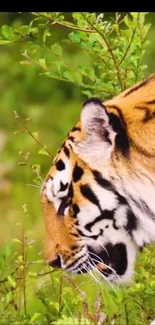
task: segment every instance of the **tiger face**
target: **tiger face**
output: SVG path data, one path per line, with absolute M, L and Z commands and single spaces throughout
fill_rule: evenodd
M 125 283 L 131 279 L 137 254 L 145 244 L 155 240 L 155 206 L 154 202 L 155 186 L 155 129 L 153 112 L 155 101 L 155 78 L 151 77 L 145 81 L 127 90 L 110 101 L 104 102 L 98 99 L 91 99 L 84 103 L 79 122 L 72 129 L 63 143 L 45 180 L 42 191 L 41 199 L 44 212 L 46 228 L 46 260 L 52 267 L 60 267 L 71 273 L 85 273 L 94 270 L 110 282 Z M 151 145 L 147 146 L 151 138 Z M 146 106 L 144 111 L 144 102 Z

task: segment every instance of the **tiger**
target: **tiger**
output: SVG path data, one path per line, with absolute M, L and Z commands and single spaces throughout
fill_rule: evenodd
M 133 280 L 137 257 L 146 245 L 155 241 L 155 73 L 146 78 L 112 98 L 105 101 L 99 98 L 91 98 L 86 100 L 82 107 L 79 120 L 69 132 L 64 140 L 53 161 L 52 166 L 46 176 L 41 190 L 41 202 L 45 223 L 45 258 L 50 267 L 63 269 L 67 272 L 77 274 L 90 273 L 95 270 L 102 278 L 111 283 L 128 283 Z

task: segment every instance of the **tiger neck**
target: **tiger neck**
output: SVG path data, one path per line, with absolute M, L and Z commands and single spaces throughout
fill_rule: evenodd
M 136 216 L 139 222 L 139 231 L 144 238 L 144 242 L 149 243 L 155 241 L 155 167 L 151 166 L 153 158 L 148 158 L 143 160 L 138 158 L 132 162 L 125 163 L 124 159 L 120 160 L 115 160 L 115 163 L 110 166 L 108 174 L 110 178 L 117 190 L 121 194 L 125 196 L 133 212 Z

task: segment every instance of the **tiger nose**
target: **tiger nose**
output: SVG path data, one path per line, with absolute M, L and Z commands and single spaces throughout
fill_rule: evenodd
M 56 259 L 52 260 L 53 261 L 48 260 L 47 263 L 54 268 L 61 268 L 61 260 L 59 255 L 57 255 Z

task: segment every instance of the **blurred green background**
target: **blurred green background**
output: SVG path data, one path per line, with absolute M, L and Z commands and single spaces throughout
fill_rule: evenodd
M 19 230 L 18 223 L 23 221 L 25 217 L 23 205 L 27 205 L 28 214 L 26 218 L 26 228 L 29 234 L 29 238 L 35 240 L 31 258 L 37 259 L 41 257 L 44 258 L 44 241 L 45 233 L 43 216 L 40 203 L 40 190 L 36 188 L 33 180 L 34 176 L 30 167 L 26 166 L 19 166 L 19 162 L 23 161 L 20 152 L 29 153 L 28 163 L 33 164 L 39 164 L 41 167 L 41 177 L 44 178 L 52 162 L 51 158 L 45 155 L 38 155 L 39 148 L 34 140 L 27 133 L 15 134 L 13 133 L 23 127 L 18 120 L 14 119 L 14 111 L 24 118 L 30 117 L 29 128 L 34 132 L 38 132 L 40 141 L 45 144 L 50 152 L 54 156 L 61 143 L 68 131 L 75 123 L 79 119 L 79 115 L 84 98 L 79 89 L 74 85 L 60 81 L 49 79 L 39 74 L 41 70 L 36 66 L 29 66 L 21 65 L 22 56 L 21 51 L 27 48 L 24 42 L 15 43 L 0 47 L 0 158 L 0 246 L 2 250 L 12 241 L 12 238 L 19 236 Z M 148 67 L 145 72 L 146 76 L 155 71 L 155 13 L 151 13 L 147 15 L 146 21 L 153 23 L 147 36 L 151 42 L 144 60 Z M 14 26 L 21 23 L 26 25 L 31 19 L 30 13 L 0 13 L 0 25 L 8 24 Z M 53 33 L 53 40 L 58 40 L 66 35 L 66 30 L 57 27 Z M 113 13 L 106 13 L 107 19 Z M 67 54 L 72 60 L 72 53 Z

